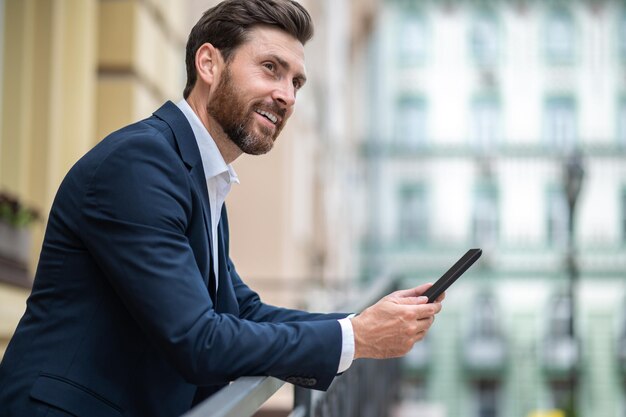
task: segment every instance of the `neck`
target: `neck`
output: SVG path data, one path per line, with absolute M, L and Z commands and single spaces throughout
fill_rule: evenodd
M 229 164 L 239 157 L 242 153 L 241 149 L 227 136 L 219 124 L 208 113 L 206 109 L 206 100 L 197 95 L 193 95 L 193 90 L 186 100 L 191 108 L 198 117 L 213 139 L 217 146 L 225 162 Z

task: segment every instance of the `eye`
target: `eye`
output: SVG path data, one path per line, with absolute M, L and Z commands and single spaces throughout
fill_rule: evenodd
M 269 71 L 274 72 L 276 68 L 276 66 L 271 62 L 265 62 L 264 64 L 263 62 L 263 67 L 269 70 Z
M 296 79 L 293 80 L 293 85 L 295 89 L 295 90 L 299 90 L 301 88 L 302 84 L 302 82 L 300 80 Z

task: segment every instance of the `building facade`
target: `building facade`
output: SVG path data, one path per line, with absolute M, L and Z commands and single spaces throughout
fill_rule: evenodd
M 626 381 L 624 347 L 626 336 L 626 109 L 626 7 L 621 1 L 569 1 L 495 0 L 475 1 L 387 0 L 377 23 L 377 36 L 371 50 L 370 125 L 363 143 L 363 159 L 367 174 L 369 219 L 363 245 L 363 270 L 366 277 L 389 271 L 403 276 L 407 284 L 436 280 L 469 247 L 482 247 L 484 257 L 449 290 L 445 306 L 429 336 L 407 359 L 408 394 L 433 416 L 509 417 L 560 410 L 568 415 L 626 417 Z M 573 193 L 582 170 L 580 194 Z
M 18 198 L 24 204 L 37 210 L 42 218 L 23 230 L 28 242 L 20 254 L 0 252 L 0 356 L 2 355 L 19 319 L 23 313 L 41 247 L 47 216 L 58 186 L 69 169 L 78 159 L 107 134 L 133 121 L 147 117 L 165 100 L 180 97 L 184 83 L 184 46 L 187 34 L 186 19 L 187 8 L 177 1 L 157 0 L 138 1 L 76 0 L 5 0 L 0 3 L 0 57 L 0 191 Z M 0 248 L 15 247 L 14 235 L 0 234 Z

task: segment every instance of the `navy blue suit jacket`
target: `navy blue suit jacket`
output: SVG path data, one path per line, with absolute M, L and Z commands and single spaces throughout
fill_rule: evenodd
M 218 259 L 212 259 L 210 217 L 206 182 L 197 144 L 188 121 L 174 103 L 168 102 L 148 118 L 109 135 L 75 164 L 61 184 L 51 210 L 31 296 L 24 315 L 0 365 L 0 417 L 70 415 L 90 417 L 127 416 L 177 416 L 239 376 L 270 375 L 317 389 L 326 389 L 335 377 L 341 352 L 341 328 L 336 320 L 345 314 L 313 314 L 265 305 L 240 279 L 230 258 L 227 212 L 222 210 L 218 234 Z M 219 264 L 219 289 L 216 295 L 209 289 L 214 287 L 213 261 Z

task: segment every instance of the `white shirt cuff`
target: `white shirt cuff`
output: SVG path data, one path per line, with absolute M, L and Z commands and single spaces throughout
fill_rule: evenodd
M 350 367 L 354 359 L 355 350 L 354 333 L 352 324 L 350 318 L 356 315 L 352 314 L 347 317 L 338 320 L 342 331 L 342 350 L 337 373 L 343 373 Z

